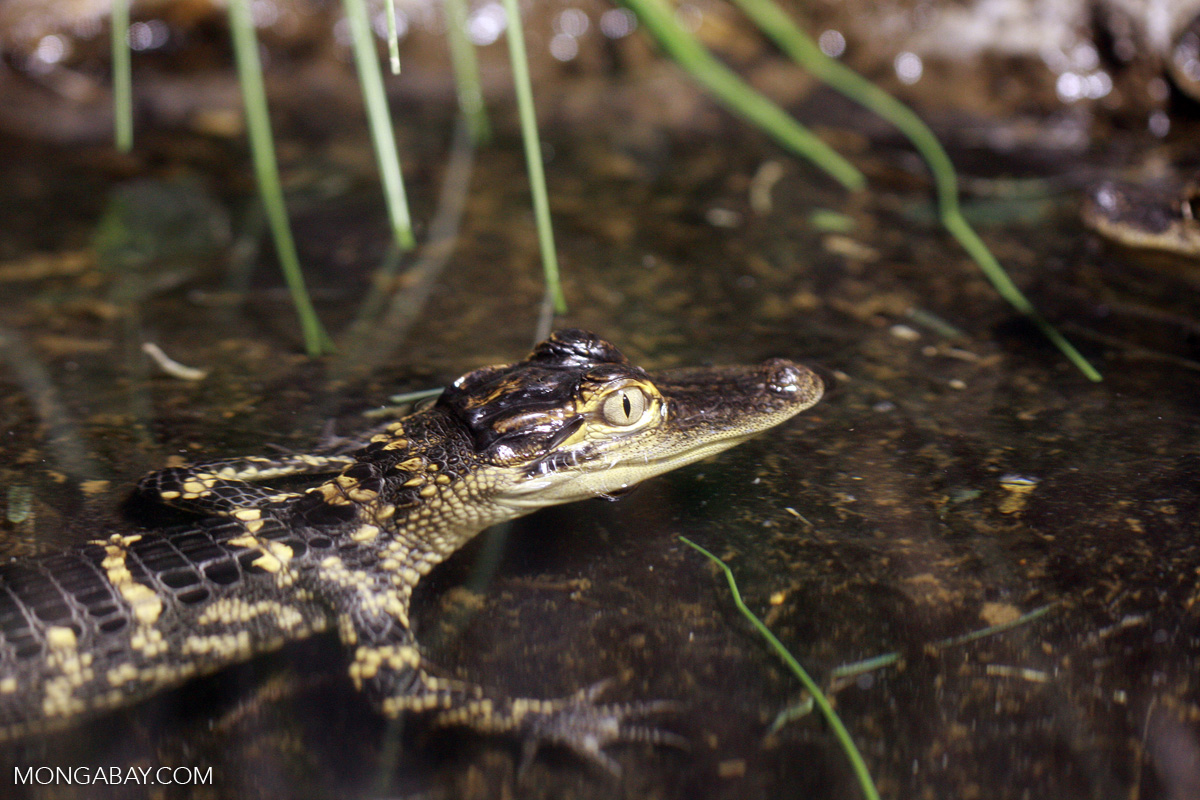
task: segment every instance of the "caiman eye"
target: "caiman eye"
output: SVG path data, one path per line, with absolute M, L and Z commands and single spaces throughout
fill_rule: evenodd
M 629 426 L 639 421 L 645 411 L 648 404 L 648 399 L 646 395 L 641 389 L 634 387 L 627 387 L 613 392 L 604 399 L 601 410 L 604 419 L 608 424 L 616 426 Z

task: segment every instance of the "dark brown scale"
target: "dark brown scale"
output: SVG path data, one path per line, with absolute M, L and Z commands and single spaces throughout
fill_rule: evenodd
M 360 482 L 369 479 L 376 477 L 378 473 L 378 467 L 373 462 L 361 462 L 344 470 L 342 474 L 347 477 L 352 478 Z

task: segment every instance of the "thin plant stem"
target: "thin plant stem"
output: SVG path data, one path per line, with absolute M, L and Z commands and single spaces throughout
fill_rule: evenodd
M 852 768 L 859 782 L 864 797 L 868 800 L 879 800 L 879 796 L 864 760 L 844 725 L 819 687 L 787 649 L 744 603 L 731 568 L 714 554 L 685 537 L 679 536 L 680 540 L 706 557 L 724 572 L 736 606 L 745 618 L 751 623 L 804 686 L 825 718 L 851 763 Z
M 951 160 L 927 125 L 908 107 L 848 67 L 823 53 L 815 42 L 772 0 L 733 0 L 746 15 L 791 58 L 829 86 L 891 123 L 905 135 L 926 161 L 933 175 L 941 223 L 969 254 L 1003 299 L 1033 322 L 1089 380 L 1100 381 L 1102 375 L 1050 323 L 1043 318 L 1013 282 L 987 247 L 962 215 L 959 203 L 956 174 Z
M 415 244 L 397 149 L 381 73 L 376 53 L 373 33 L 370 26 L 365 0 L 342 0 L 350 29 L 356 63 L 374 149 L 381 176 L 394 238 L 403 251 L 412 249 Z
M 234 52 L 246 112 L 248 132 L 258 185 L 286 282 L 299 318 L 308 354 L 315 357 L 332 349 L 332 342 L 320 322 L 307 292 L 287 216 L 275 154 L 258 51 L 258 44 L 248 0 L 230 0 L 229 9 Z
M 520 15 L 517 0 L 504 0 L 507 22 L 507 33 L 515 90 L 517 98 L 528 173 L 530 182 L 544 274 L 547 289 L 553 298 L 557 313 L 566 314 L 567 306 L 560 282 L 543 165 Z
M 130 0 L 113 0 L 111 20 L 114 118 L 114 135 L 116 148 L 122 152 L 131 152 L 133 144 L 131 58 L 128 36 L 130 14 L 129 5 Z
M 636 14 L 670 56 L 730 110 L 763 130 L 785 148 L 813 163 L 848 189 L 856 191 L 865 188 L 865 178 L 858 169 L 766 97 L 753 89 L 719 61 L 694 37 L 678 23 L 670 7 L 662 0 L 623 0 Z
M 995 635 L 1032 622 L 1053 610 L 1055 604 L 1051 603 L 1036 608 L 1010 621 L 998 624 L 957 636 L 940 640 L 927 646 L 927 650 L 933 652 L 968 643 L 983 638 Z M 899 662 L 902 656 L 900 652 L 889 652 L 856 662 L 839 666 L 831 670 L 830 677 L 839 680 L 865 673 Z
M 340 360 L 339 374 L 362 371 L 386 362 L 394 353 L 402 350 L 416 322 L 424 311 L 436 285 L 451 261 L 468 197 L 474 162 L 474 148 L 465 118 L 459 114 L 444 172 L 435 212 L 431 218 L 416 261 L 405 268 L 403 289 L 394 288 L 390 271 L 399 266 L 398 259 L 387 266 L 388 272 L 376 283 L 343 341 L 344 358 Z M 384 309 L 385 294 L 390 294 L 390 300 Z
M 490 139 L 490 127 L 483 99 L 479 69 L 474 46 L 467 36 L 468 13 L 466 0 L 446 0 L 445 5 L 447 16 L 447 36 L 456 83 L 458 105 L 468 124 L 472 142 L 476 145 L 482 145 Z
M 399 52 L 398 35 L 396 24 L 396 17 L 395 0 L 386 0 L 385 5 L 388 47 L 390 68 L 393 75 L 398 75 L 402 72 Z

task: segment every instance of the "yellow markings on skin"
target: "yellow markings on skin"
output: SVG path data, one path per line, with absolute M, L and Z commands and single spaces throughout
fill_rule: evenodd
M 395 440 L 384 446 L 383 450 L 399 450 L 408 449 L 410 442 L 406 439 L 400 438 Z
M 130 606 L 139 625 L 146 626 L 153 625 L 161 614 L 163 606 L 161 599 L 149 587 L 134 581 L 126 562 L 127 547 L 140 539 L 141 535 L 125 536 L 114 534 L 108 541 L 102 543 L 105 548 L 106 556 L 101 563 L 109 581 L 118 591 Z
M 124 663 L 105 672 L 105 680 L 113 689 L 91 701 L 90 706 L 94 708 L 110 708 L 126 704 L 128 700 L 127 690 L 120 688 L 128 683 L 138 683 L 148 687 L 154 687 L 182 681 L 200 672 L 200 665 L 193 663 L 185 663 L 174 667 L 166 664 L 160 664 L 140 669 L 132 663 Z
M 214 624 L 231 625 L 241 624 L 265 616 L 273 617 L 276 625 L 283 631 L 293 632 L 302 627 L 304 623 L 304 617 L 297 609 L 274 601 L 266 600 L 250 603 L 237 598 L 221 598 L 208 605 L 196 619 L 197 625 L 210 625 Z
M 379 535 L 380 529 L 376 526 L 367 524 L 361 526 L 359 529 L 352 533 L 350 537 L 352 541 L 359 542 L 366 542 L 374 539 Z
M 151 627 L 144 626 L 137 628 L 130 639 L 130 647 L 141 652 L 148 658 L 155 658 L 167 651 L 169 647 L 160 631 Z
M 417 455 L 396 464 L 393 469 L 397 471 L 418 472 L 423 470 L 425 463 L 423 459 Z
M 118 687 L 125 683 L 133 681 L 137 679 L 139 674 L 138 669 L 131 663 L 125 663 L 109 670 L 106 674 L 106 678 L 109 684 L 115 687 Z
M 390 424 L 386 427 L 387 431 L 397 436 L 402 435 L 404 431 L 403 422 L 398 421 Z
M 246 657 L 252 653 L 251 639 L 249 631 L 244 630 L 236 633 L 206 636 L 190 636 L 185 639 L 179 651 L 184 654 L 207 655 L 214 655 L 223 660 L 232 660 Z
M 77 645 L 77 638 L 74 630 L 68 627 L 57 626 L 53 626 L 46 629 L 45 634 L 48 645 L 53 650 L 74 650 Z
M 234 512 L 232 516 L 235 518 L 246 522 L 260 520 L 262 515 L 261 510 L 256 508 L 244 508 Z
M 75 695 L 75 690 L 94 679 L 94 672 L 92 668 L 93 654 L 81 653 L 77 648 L 77 640 L 73 629 L 53 625 L 45 632 L 50 649 L 45 660 L 44 670 L 48 673 L 57 673 L 45 680 L 43 686 L 42 711 L 46 717 L 63 717 L 78 714 L 86 710 L 87 704 Z
M 357 632 L 354 627 L 352 619 L 349 615 L 343 614 L 338 616 L 337 622 L 339 637 L 343 644 L 349 645 L 353 645 L 357 643 Z
M 438 493 L 437 485 L 429 484 L 420 489 L 418 493 L 421 497 L 428 498 Z
M 378 492 L 373 490 L 364 489 L 360 487 L 356 487 L 351 489 L 347 490 L 347 496 L 352 500 L 362 503 L 368 503 L 378 498 Z
M 363 570 L 350 570 L 338 556 L 331 555 L 322 560 L 317 573 L 322 580 L 353 591 L 358 595 L 358 606 L 367 614 L 382 612 L 397 620 L 405 627 L 409 627 L 408 608 L 408 595 L 390 587 L 384 588 L 376 587 L 374 577 Z
M 18 685 L 15 677 L 9 676 L 0 681 L 0 694 L 11 694 L 17 692 Z
M 278 572 L 284 563 L 290 560 L 294 554 L 292 548 L 282 543 L 273 541 L 265 541 L 264 545 L 267 551 L 260 558 L 256 559 L 253 563 L 271 572 Z
M 418 475 L 404 482 L 402 486 L 406 487 L 410 487 L 421 486 L 426 482 L 423 476 Z
M 345 496 L 337 483 L 332 481 L 307 491 L 320 494 L 326 502 L 331 505 L 347 505 L 351 502 Z
M 502 721 L 494 719 L 495 715 L 492 699 L 485 698 L 469 702 L 451 711 L 449 718 L 465 722 L 475 721 L 485 723 L 489 721 L 497 723 Z
M 347 576 L 351 574 L 346 568 L 344 563 L 337 555 L 330 555 L 323 559 L 320 563 L 321 572 L 323 577 L 329 577 L 341 585 L 347 585 L 342 576 Z
M 444 485 L 451 483 L 451 478 L 447 475 L 441 474 L 443 475 L 439 475 L 435 478 L 436 483 Z
M 454 701 L 453 695 L 442 694 L 432 691 L 427 693 L 386 698 L 381 704 L 381 711 L 387 716 L 394 717 L 405 711 L 418 713 L 440 708 L 450 708 Z M 479 723 L 487 721 L 494 716 L 493 702 L 486 698 L 469 702 L 465 705 L 450 712 L 438 720 Z
M 229 544 L 239 547 L 258 550 L 261 554 L 252 561 L 251 565 L 272 573 L 278 573 L 286 562 L 290 561 L 294 554 L 292 548 L 282 543 L 269 540 L 261 540 L 251 535 L 246 535 L 230 539 Z M 248 530 L 253 522 L 247 525 Z
M 373 679 L 377 674 L 382 666 L 395 671 L 418 667 L 421 660 L 419 652 L 415 647 L 406 645 L 390 645 L 377 647 L 357 647 L 355 658 L 348 670 L 356 689 L 361 689 L 363 681 Z
M 370 438 L 369 442 L 375 443 L 389 441 L 393 438 L 390 434 L 385 433 L 381 433 L 375 435 Z
M 264 522 L 261 520 L 253 520 L 245 523 L 245 529 L 252 534 L 256 533 L 264 526 Z
M 191 480 L 183 483 L 182 488 L 185 493 L 197 495 L 207 492 L 210 487 L 199 481 Z
M 380 521 L 384 521 L 394 516 L 396 509 L 395 505 L 387 504 L 381 504 L 375 510 L 375 518 Z
M 528 714 L 550 714 L 557 710 L 560 704 L 552 700 L 546 700 L 534 698 L 515 698 L 510 702 L 509 711 L 513 722 L 517 723 Z
M 69 717 L 78 715 L 87 710 L 87 704 L 82 700 L 73 696 L 73 686 L 60 677 L 46 682 L 42 705 L 43 714 L 47 717 Z
M 172 500 L 177 499 L 181 497 L 181 493 L 178 491 L 171 490 L 173 491 L 168 491 L 160 492 L 159 496 L 165 500 Z

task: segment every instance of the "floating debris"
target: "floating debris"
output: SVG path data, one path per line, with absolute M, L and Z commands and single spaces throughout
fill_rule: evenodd
M 167 356 L 163 350 L 154 343 L 147 342 L 142 345 L 143 352 L 150 356 L 161 369 L 169 375 L 183 380 L 194 381 L 202 380 L 207 377 L 208 371 L 183 365 Z

